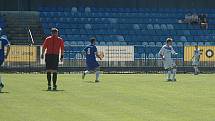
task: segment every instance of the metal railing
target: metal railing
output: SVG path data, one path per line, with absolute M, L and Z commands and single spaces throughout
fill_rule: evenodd
M 131 73 L 154 72 L 158 72 L 163 71 L 163 65 L 158 53 L 161 47 L 159 46 L 146 46 L 137 45 L 133 46 L 98 46 L 98 51 L 104 52 L 105 58 L 101 61 L 99 61 L 101 68 L 104 72 L 127 73 L 127 72 Z M 9 72 L 45 72 L 45 62 L 40 58 L 41 52 L 41 46 L 34 46 L 16 45 L 12 45 L 10 53 L 7 59 L 4 63 L 1 70 Z M 85 57 L 81 53 L 85 46 L 65 46 L 64 58 L 64 62 L 59 64 L 59 71 L 64 72 L 79 72 L 84 70 L 85 66 Z M 180 47 L 175 47 L 175 51 L 180 55 L 173 57 L 176 62 L 179 71 L 184 72 L 188 72 L 192 71 L 192 62 L 191 60 L 193 52 L 189 52 L 185 49 L 185 45 Z M 204 60 L 202 59 L 199 66 L 202 70 L 210 72 L 214 71 L 215 65 L 215 59 L 214 55 L 213 57 L 209 57 Z M 213 46 L 201 46 L 206 48 L 204 51 L 208 49 L 215 50 Z M 202 54 L 202 58 L 207 56 L 205 52 Z M 193 47 L 192 46 L 190 50 L 193 51 Z

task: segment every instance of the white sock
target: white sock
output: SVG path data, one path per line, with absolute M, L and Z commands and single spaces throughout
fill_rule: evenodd
M 199 70 L 197 66 L 197 71 L 199 74 Z
M 169 69 L 167 72 L 168 76 L 167 79 L 170 79 L 171 77 L 171 71 Z
M 194 67 L 195 73 L 199 72 L 198 71 L 198 69 L 195 65 Z
M 173 79 L 177 79 L 175 78 L 176 76 L 176 71 L 178 70 L 174 69 L 172 70 L 173 76 L 172 80 Z
M 98 71 L 96 71 L 96 80 L 99 80 L 100 72 Z
M 86 74 L 88 74 L 90 72 L 87 70 L 83 72 Z

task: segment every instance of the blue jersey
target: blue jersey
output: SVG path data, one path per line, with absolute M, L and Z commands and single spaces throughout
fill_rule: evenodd
M 0 61 L 4 61 L 4 51 L 5 45 L 6 47 L 9 43 L 7 39 L 6 38 L 2 38 L 1 36 L 0 41 Z
M 86 60 L 87 68 L 88 70 L 92 70 L 96 69 L 99 65 L 97 61 L 96 60 L 96 55 L 97 49 L 95 45 L 89 45 L 84 49 L 86 56 Z

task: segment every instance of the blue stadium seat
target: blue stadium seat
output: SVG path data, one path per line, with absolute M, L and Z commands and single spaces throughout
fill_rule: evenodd
M 171 30 L 175 29 L 174 28 L 172 24 L 167 24 L 167 29 Z
M 205 42 L 205 46 L 211 46 L 212 45 L 211 42 Z
M 107 45 L 105 44 L 107 43 L 103 41 L 98 44 L 104 46 Z
M 187 41 L 186 37 L 185 36 L 181 36 L 180 39 L 180 41 Z
M 142 42 L 142 44 L 140 45 L 147 46 L 148 46 L 148 42 Z
M 126 46 L 128 44 L 125 42 L 120 42 L 121 47 L 122 46 Z
M 198 45 L 197 42 L 191 42 L 192 47 L 193 46 Z
M 86 7 L 85 10 L 85 12 L 91 12 L 91 8 L 90 7 Z
M 188 46 L 192 44 L 190 42 L 186 42 L 185 41 L 184 46 Z
M 113 42 L 107 42 L 106 44 L 109 46 L 113 46 L 114 45 Z
M 204 46 L 204 44 L 205 43 L 201 42 L 196 43 L 200 46 Z
M 148 24 L 147 27 L 148 30 L 152 30 L 153 29 L 153 25 L 152 24 Z
M 178 43 L 174 42 L 173 41 L 172 46 L 177 46 L 177 44 Z
M 153 53 L 149 53 L 148 58 L 155 58 L 154 54 Z
M 91 25 L 89 24 L 85 24 L 85 29 L 92 29 Z
M 133 27 L 135 30 L 139 30 L 140 28 L 140 26 L 138 24 L 134 24 Z
M 177 44 L 175 44 L 179 47 L 182 47 L 183 45 L 183 43 L 181 42 L 177 42 Z
M 140 58 L 141 57 L 139 53 L 134 53 L 134 57 L 136 58 Z
M 120 42 L 116 41 L 112 43 L 114 44 L 112 45 L 116 46 L 120 46 L 121 45 Z
M 74 41 L 72 41 L 71 40 L 70 45 L 76 45 L 78 44 Z
M 164 45 L 160 42 L 156 42 L 156 46 L 161 47 Z
M 84 45 L 86 44 L 82 41 L 77 41 L 77 45 Z
M 151 46 L 155 46 L 155 43 L 153 42 L 149 42 L 148 45 Z
M 78 12 L 78 11 L 77 7 L 72 7 L 71 12 L 76 13 L 74 12 Z
M 69 41 L 66 41 L 64 42 L 65 46 L 65 52 L 66 50 L 66 46 L 67 48 L 70 44 Z
M 167 28 L 168 27 L 164 24 L 161 24 L 161 29 L 166 30 Z
M 84 43 L 85 45 L 89 45 L 92 44 L 88 41 L 85 41 Z
M 154 29 L 160 29 L 160 25 L 158 24 L 154 24 Z
M 140 56 L 140 58 L 144 59 L 145 58 L 146 58 L 145 52 L 144 54 L 143 52 Z

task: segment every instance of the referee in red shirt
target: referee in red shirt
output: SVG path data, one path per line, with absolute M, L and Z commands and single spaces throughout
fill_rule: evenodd
M 52 90 L 51 89 L 51 81 L 52 79 L 53 85 L 53 89 L 54 91 L 57 90 L 57 84 L 56 86 L 57 78 L 57 72 L 58 68 L 59 58 L 60 52 L 61 54 L 60 60 L 61 62 L 63 61 L 64 53 L 64 43 L 63 39 L 58 36 L 59 30 L 55 28 L 53 28 L 52 27 L 51 32 L 52 35 L 46 38 L 43 44 L 43 46 L 41 58 L 42 58 L 43 60 L 45 51 L 46 51 L 45 57 L 46 67 L 47 75 L 48 87 L 48 91 Z M 51 78 L 51 74 L 53 74 L 52 78 Z

